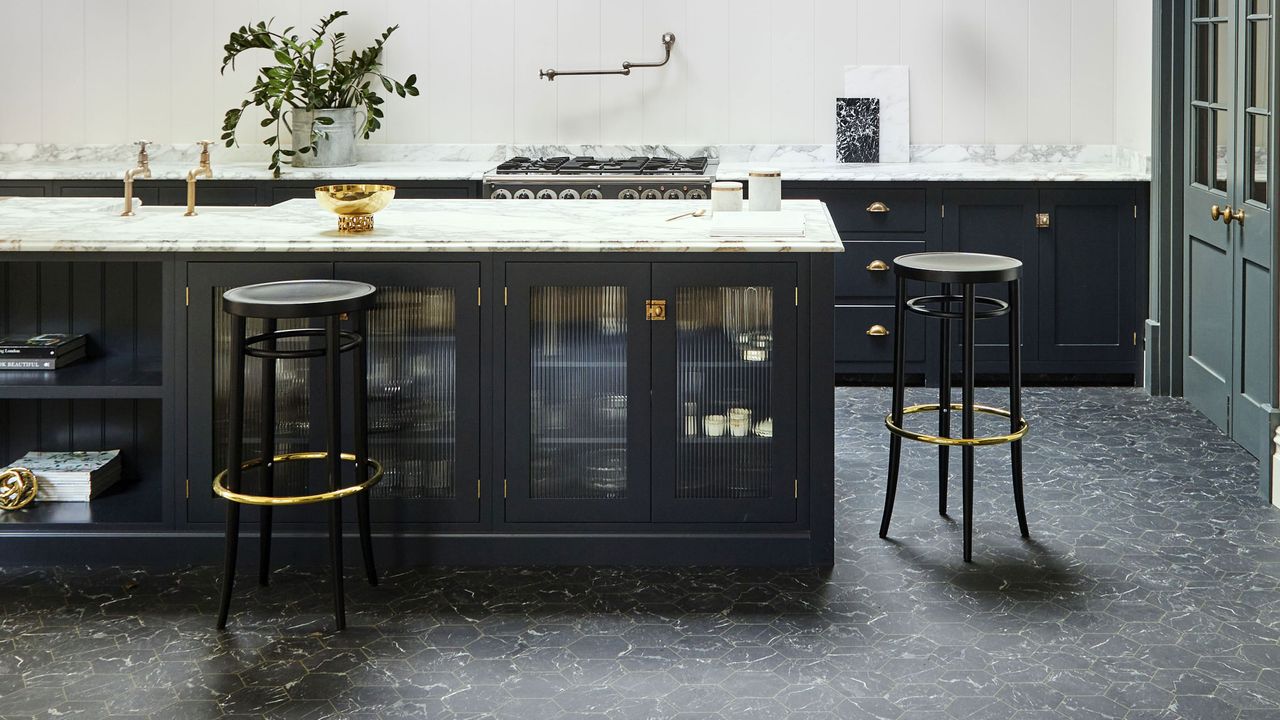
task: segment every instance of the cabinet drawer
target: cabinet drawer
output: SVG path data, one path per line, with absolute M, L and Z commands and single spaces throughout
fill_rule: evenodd
M 873 336 L 866 333 L 875 324 L 891 329 L 894 323 L 894 307 L 890 305 L 882 306 L 835 306 L 835 362 L 864 362 L 891 363 L 893 359 L 894 335 Z M 925 360 L 925 321 L 921 318 L 908 317 L 907 325 L 906 361 L 911 364 Z
M 852 241 L 843 243 L 844 251 L 836 257 L 835 293 L 838 297 L 892 299 L 895 293 L 894 275 L 892 271 L 892 262 L 895 257 L 905 254 L 926 251 L 926 244 L 922 241 Z M 877 259 L 890 269 L 878 271 L 867 269 Z
M 927 202 L 927 190 L 921 187 L 859 187 L 844 189 L 797 189 L 787 193 L 787 197 L 819 199 L 826 202 L 839 232 L 924 232 L 926 228 Z M 872 212 L 867 209 L 880 202 L 887 208 L 887 212 Z

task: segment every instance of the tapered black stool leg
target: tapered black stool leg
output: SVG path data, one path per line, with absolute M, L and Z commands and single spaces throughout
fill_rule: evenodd
M 1009 283 L 1009 352 L 1011 432 L 1016 432 L 1020 426 L 1022 414 L 1021 407 L 1021 380 L 1020 281 L 1014 280 Z M 1022 443 L 1018 440 L 1011 443 L 1011 459 L 1013 486 L 1016 511 L 1021 535 L 1025 538 L 1030 537 L 1024 504 L 1023 483 Z
M 326 444 L 329 490 L 333 491 L 342 486 L 341 467 L 341 406 L 339 316 L 334 315 L 326 318 L 325 335 L 326 341 L 325 374 L 327 416 L 327 435 Z M 338 630 L 345 630 L 345 602 L 343 584 L 342 532 L 342 513 L 340 500 L 329 500 L 329 531 L 335 623 Z
M 963 342 L 962 397 L 962 438 L 971 438 L 975 437 L 974 406 L 974 373 L 975 289 L 973 284 L 966 283 L 963 287 Z M 964 527 L 963 554 L 965 562 L 972 562 L 972 551 L 974 488 L 974 445 L 965 445 L 962 450 L 963 478 L 963 497 Z
M 227 487 L 234 492 L 239 492 L 242 472 L 241 466 L 244 394 L 245 342 L 245 317 L 232 315 L 230 352 L 232 360 L 228 414 Z M 238 545 L 240 504 L 228 500 L 225 533 L 224 579 L 216 628 L 221 630 L 226 628 L 236 568 Z
M 366 312 L 352 313 L 355 331 L 362 339 L 354 352 L 353 365 L 353 393 L 355 476 L 356 483 L 362 482 L 369 476 L 367 459 L 369 455 L 367 417 L 367 351 Z M 371 540 L 370 503 L 369 492 L 357 493 L 356 500 L 358 522 L 361 546 L 368 584 L 376 586 L 378 581 Z
M 898 277 L 896 287 L 895 322 L 892 331 L 894 335 L 894 384 L 892 394 L 891 415 L 895 426 L 902 427 L 905 397 L 905 342 L 906 280 L 902 277 Z M 897 434 L 890 433 L 890 454 L 887 487 L 882 522 L 879 535 L 882 539 L 887 536 L 895 499 L 898 482 L 902 440 Z
M 260 440 L 261 444 L 260 460 L 261 486 L 261 495 L 274 496 L 274 470 L 273 461 L 275 445 L 276 401 L 276 360 L 265 357 L 262 361 L 262 384 Z M 260 509 L 260 537 L 259 584 L 265 586 L 269 584 L 272 528 L 272 506 L 263 504 Z M 278 322 L 274 319 L 266 319 L 264 323 L 264 332 L 270 334 L 276 331 Z M 275 339 L 267 340 L 264 347 L 268 350 L 276 350 Z
M 951 437 L 951 417 L 951 320 L 942 317 L 940 335 L 941 344 L 940 351 L 939 433 L 939 437 Z M 949 473 L 949 446 L 939 445 L 939 495 L 938 504 L 940 516 L 947 516 Z M 952 289 L 951 283 L 942 285 L 942 295 L 950 296 Z M 948 300 L 943 307 L 943 311 L 950 311 L 951 304 Z

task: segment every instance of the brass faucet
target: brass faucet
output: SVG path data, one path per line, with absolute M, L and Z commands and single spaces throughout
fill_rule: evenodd
M 213 178 L 210 162 L 209 147 L 213 141 L 200 141 L 196 143 L 202 147 L 198 167 L 190 171 L 187 175 L 187 209 L 183 216 L 189 217 L 198 215 L 195 209 L 196 183 L 198 178 Z
M 135 177 L 139 178 L 150 179 L 152 175 L 149 165 L 149 157 L 147 153 L 147 146 L 150 141 L 139 141 L 134 144 L 139 145 L 139 152 L 137 160 L 137 166 L 126 171 L 124 178 L 124 209 L 120 216 L 128 217 L 134 215 L 133 204 L 133 182 Z

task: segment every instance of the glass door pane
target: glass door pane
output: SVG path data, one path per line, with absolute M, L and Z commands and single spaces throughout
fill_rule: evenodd
M 773 353 L 773 288 L 768 286 L 678 288 L 676 295 L 677 410 L 683 434 L 676 443 L 675 497 L 682 498 L 765 498 L 770 495 L 773 425 L 771 402 L 771 357 Z
M 1233 162 L 1232 156 L 1234 123 L 1231 111 L 1235 95 L 1234 74 L 1236 45 L 1232 36 L 1235 26 L 1228 15 L 1228 4 L 1218 0 L 1204 1 L 1193 4 L 1189 37 L 1188 68 L 1190 104 L 1187 120 L 1190 132 L 1187 156 L 1189 182 L 1225 194 L 1231 186 Z
M 536 499 L 620 499 L 628 496 L 627 439 L 628 416 L 626 288 L 614 286 L 597 287 L 532 287 L 530 305 L 531 419 L 530 497 Z
M 1245 78 L 1247 103 L 1244 129 L 1246 140 L 1244 144 L 1245 194 L 1247 199 L 1262 205 L 1269 205 L 1270 151 L 1271 85 L 1273 79 L 1275 58 L 1271 40 L 1273 19 L 1270 13 L 1270 1 L 1253 0 L 1246 22 Z

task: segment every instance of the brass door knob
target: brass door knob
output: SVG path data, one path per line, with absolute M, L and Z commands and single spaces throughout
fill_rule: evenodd
M 1236 208 L 1233 218 L 1239 225 L 1243 226 L 1245 218 L 1245 214 L 1243 208 Z
M 1222 211 L 1222 220 L 1224 224 L 1229 225 L 1233 219 L 1232 208 L 1229 204 Z
M 1215 221 L 1219 220 L 1222 214 L 1220 206 L 1215 204 L 1211 206 L 1210 213 L 1212 220 Z
M 890 333 L 883 325 L 875 324 L 866 330 L 866 335 L 876 337 L 888 336 Z
M 866 266 L 866 270 L 876 272 L 889 271 L 889 266 L 884 261 L 877 259 L 874 260 Z
M 886 213 L 890 212 L 890 208 L 884 203 L 880 201 L 875 201 L 866 208 L 866 212 L 873 213 Z

